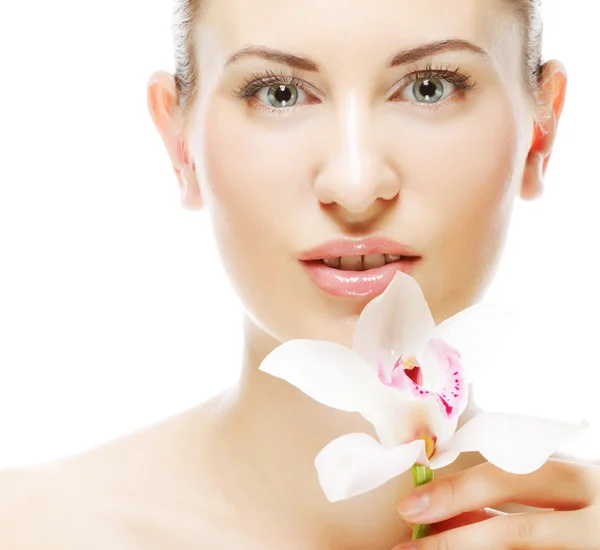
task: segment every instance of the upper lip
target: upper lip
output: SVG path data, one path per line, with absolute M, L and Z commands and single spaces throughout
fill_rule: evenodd
M 300 256 L 300 261 L 308 261 L 321 260 L 329 258 L 370 255 L 373 254 L 383 254 L 414 257 L 417 256 L 411 248 L 392 239 L 381 236 L 372 236 L 372 237 L 357 239 L 339 239 L 326 242 L 302 253 Z

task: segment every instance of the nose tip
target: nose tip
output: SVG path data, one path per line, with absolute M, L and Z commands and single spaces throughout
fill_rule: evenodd
M 358 159 L 340 158 L 336 163 L 329 166 L 328 170 L 321 173 L 315 182 L 315 193 L 319 201 L 323 204 L 336 204 L 349 213 L 356 215 L 369 212 L 376 203 L 383 201 L 391 201 L 399 194 L 400 188 L 398 177 L 391 168 L 380 161 L 376 162 L 372 159 L 357 169 Z

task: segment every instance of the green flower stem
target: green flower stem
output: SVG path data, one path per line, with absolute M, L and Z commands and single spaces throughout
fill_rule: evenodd
M 433 471 L 423 465 L 416 464 L 412 468 L 412 474 L 414 486 L 417 487 L 421 486 L 432 481 L 434 477 Z M 413 527 L 413 531 L 412 540 L 416 540 L 428 536 L 430 533 L 430 525 L 415 524 Z

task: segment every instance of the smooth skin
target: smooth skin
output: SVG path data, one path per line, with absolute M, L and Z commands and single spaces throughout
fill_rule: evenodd
M 335 237 L 385 235 L 412 247 L 423 259 L 414 273 L 438 322 L 473 303 L 484 292 L 502 252 L 514 199 L 540 196 L 565 98 L 567 74 L 558 60 L 544 66 L 538 109 L 523 80 L 519 26 L 495 0 L 313 0 L 269 2 L 265 0 L 209 0 L 196 32 L 200 81 L 197 102 L 186 118 L 179 109 L 173 75 L 159 70 L 148 82 L 149 112 L 171 160 L 185 209 L 208 209 L 223 262 L 245 309 L 242 375 L 236 386 L 188 412 L 97 449 L 32 470 L 6 472 L 0 476 L 0 549 L 133 549 L 388 550 L 411 539 L 410 522 L 441 521 L 432 537 L 418 544 L 428 548 L 598 548 L 598 470 L 592 467 L 550 465 L 530 476 L 512 477 L 496 472 L 477 455 L 467 455 L 441 472 L 430 487 L 432 516 L 401 516 L 396 509 L 399 500 L 412 492 L 410 475 L 401 477 L 368 494 L 333 505 L 324 499 L 313 464 L 316 454 L 333 439 L 350 432 L 374 433 L 371 425 L 359 416 L 326 409 L 284 382 L 257 371 L 262 359 L 284 340 L 306 337 L 349 344 L 364 301 L 327 297 L 307 277 L 297 259 L 303 251 Z M 299 79 L 304 88 L 298 94 L 298 103 L 284 113 L 274 112 L 264 88 L 251 99 L 232 94 L 265 70 Z M 408 79 L 411 73 L 428 68 L 459 70 L 478 86 L 460 91 L 445 81 L 441 104 L 420 104 Z M 252 43 L 313 59 L 321 71 L 291 70 L 280 62 L 248 56 L 226 65 L 228 57 Z M 389 59 L 399 51 L 454 37 L 472 43 L 485 54 L 455 48 L 390 68 Z M 578 508 L 576 512 L 551 512 L 542 517 L 530 512 L 457 527 L 455 523 L 485 519 L 482 508 L 504 502 Z M 208 358 L 205 369 L 222 368 L 214 358 Z M 549 528 L 560 530 L 549 547 Z

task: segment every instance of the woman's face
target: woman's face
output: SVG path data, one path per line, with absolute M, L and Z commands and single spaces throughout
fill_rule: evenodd
M 505 238 L 514 197 L 519 193 L 533 129 L 533 118 L 521 78 L 522 64 L 518 22 L 503 18 L 502 6 L 480 0 L 320 0 L 284 1 L 211 0 L 196 35 L 201 91 L 190 119 L 188 146 L 225 266 L 238 293 L 255 323 L 280 342 L 294 338 L 318 338 L 350 343 L 355 321 L 366 303 L 376 295 L 395 268 L 407 269 L 419 282 L 438 322 L 469 305 L 479 296 L 492 275 Z M 254 54 L 232 56 L 248 46 L 278 51 L 267 58 Z M 412 258 L 401 262 L 381 267 L 383 252 Z M 345 256 L 349 258 L 307 266 L 306 257 Z M 384 237 L 392 241 L 382 248 L 383 241 L 362 241 L 370 237 Z M 360 251 L 373 255 L 361 265 Z M 344 249 L 344 239 L 358 245 Z M 325 243 L 325 248 L 305 254 Z

